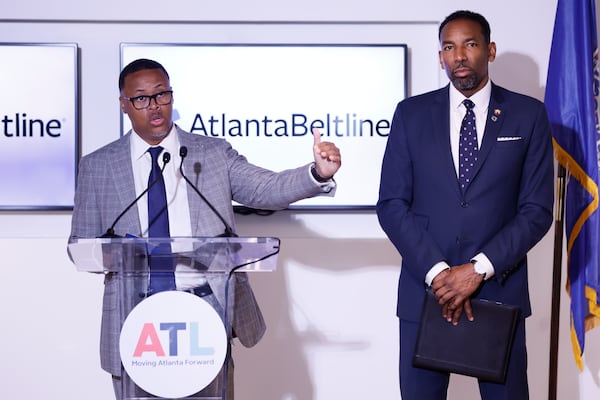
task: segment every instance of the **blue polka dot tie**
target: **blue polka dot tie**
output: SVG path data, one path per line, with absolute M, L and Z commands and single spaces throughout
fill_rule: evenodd
M 149 176 L 148 185 L 153 185 L 148 193 L 148 237 L 166 238 L 170 237 L 169 222 L 165 185 L 164 180 L 161 176 L 162 173 L 158 163 L 158 158 L 163 149 L 161 146 L 148 148 L 148 151 L 152 158 L 152 168 Z M 175 289 L 175 283 L 171 251 L 171 247 L 169 243 L 162 243 L 151 249 L 149 262 L 150 270 L 149 295 L 162 291 Z
M 478 157 L 478 150 L 477 133 L 475 119 L 475 115 L 473 111 L 474 104 L 470 99 L 465 99 L 463 103 L 467 110 L 461 125 L 459 147 L 459 181 L 461 189 L 464 192 L 472 179 L 475 167 Z

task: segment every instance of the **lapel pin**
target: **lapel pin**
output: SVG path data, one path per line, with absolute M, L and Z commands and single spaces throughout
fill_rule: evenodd
M 495 122 L 497 121 L 499 116 L 501 115 L 502 111 L 499 109 L 494 109 L 493 114 L 494 114 L 491 118 L 492 121 Z

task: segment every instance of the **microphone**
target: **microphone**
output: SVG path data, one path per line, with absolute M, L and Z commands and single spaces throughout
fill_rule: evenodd
M 159 180 L 164 179 L 163 172 L 167 163 L 170 161 L 171 157 L 170 153 L 165 151 L 162 157 L 163 165 L 160 171 L 160 175 L 154 181 L 149 184 L 147 188 L 128 205 L 117 217 L 112 224 L 103 235 L 99 236 L 99 238 L 118 238 L 122 236 L 114 234 L 114 227 L 118 222 L 130 208 L 134 206 Z
M 185 175 L 183 171 L 183 164 L 184 160 L 187 155 L 188 150 L 186 146 L 181 146 L 180 149 L 179 154 L 181 158 L 181 162 L 179 168 L 180 173 L 185 180 L 199 196 L 212 211 L 220 220 L 223 224 L 225 228 L 225 232 L 217 237 L 237 237 L 238 235 L 233 232 L 232 228 L 228 225 L 226 221 L 223 217 L 217 210 L 199 190 Z

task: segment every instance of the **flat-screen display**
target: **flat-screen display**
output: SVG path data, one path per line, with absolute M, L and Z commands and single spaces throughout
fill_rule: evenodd
M 342 167 L 336 175 L 337 189 L 334 197 L 320 196 L 296 202 L 290 208 L 372 208 L 377 201 L 381 163 L 396 104 L 407 95 L 407 47 L 402 44 L 157 44 L 122 43 L 121 48 L 121 67 L 138 58 L 149 58 L 160 62 L 168 71 L 174 93 L 174 119 L 181 128 L 192 133 L 225 139 L 252 163 L 277 171 L 296 167 L 312 161 L 313 136 L 310 128 L 317 127 L 322 135 L 322 140 L 334 142 L 342 151 Z M 128 118 L 121 116 L 123 134 L 131 128 Z
M 78 116 L 77 112 L 78 96 L 78 78 L 77 45 L 70 43 L 0 43 L 0 75 L 2 79 L 2 94 L 0 98 L 0 186 L 0 210 L 33 210 L 72 209 L 75 187 L 78 152 Z

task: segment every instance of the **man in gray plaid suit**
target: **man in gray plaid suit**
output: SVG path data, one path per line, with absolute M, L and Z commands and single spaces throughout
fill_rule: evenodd
M 195 171 L 196 185 L 231 228 L 235 226 L 232 200 L 252 208 L 273 210 L 286 208 L 289 204 L 301 199 L 333 192 L 336 186 L 332 178 L 342 164 L 339 149 L 331 142 L 321 142 L 319 131 L 314 132 L 313 163 L 276 173 L 251 164 L 224 140 L 185 132 L 173 123 L 173 94 L 168 74 L 162 65 L 152 60 L 138 59 L 123 68 L 119 78 L 120 100 L 121 109 L 130 118 L 132 130 L 117 140 L 82 158 L 80 163 L 70 239 L 99 237 L 106 231 L 129 204 L 147 188 L 151 161 L 147 148 L 160 146 L 171 155 L 171 162 L 162 167 L 168 204 L 170 236 L 216 236 L 223 233 L 224 223 L 187 184 L 178 170 L 181 161 L 180 148 L 185 146 L 189 152 L 183 163 L 183 168 L 187 175 Z M 120 387 L 121 364 L 118 350 L 120 319 L 117 292 L 119 276 L 107 275 L 105 281 L 100 351 L 102 368 L 113 375 L 116 398 L 121 398 Z M 245 274 L 236 272 L 233 277 L 235 289 L 231 299 L 232 307 L 231 328 L 243 346 L 251 347 L 260 340 L 265 330 L 265 323 Z M 118 220 L 114 227 L 114 234 L 122 236 L 127 234 L 143 237 L 148 236 L 148 207 L 146 198 L 142 198 Z M 228 369 L 228 398 L 233 399 L 232 368 Z M 210 285 L 216 298 L 225 291 L 222 285 Z M 178 282 L 177 287 L 188 284 Z

